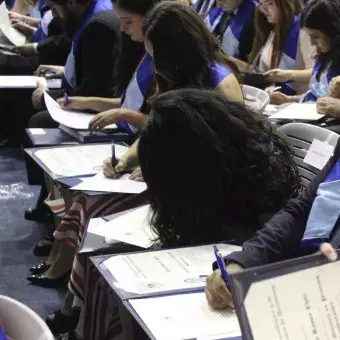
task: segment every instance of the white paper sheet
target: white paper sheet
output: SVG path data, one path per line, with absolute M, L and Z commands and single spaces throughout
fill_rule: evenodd
M 114 243 L 118 241 L 138 246 L 146 249 L 150 247 L 154 244 L 157 237 L 155 233 L 151 229 L 149 219 L 150 206 L 146 205 L 136 209 L 135 210 L 107 223 L 100 231 L 106 239 L 106 243 Z
M 333 152 L 335 147 L 325 142 L 315 139 L 314 139 L 304 159 L 304 162 L 320 170 L 322 170 L 329 160 L 332 155 L 333 157 Z
M 250 288 L 245 299 L 244 303 L 254 340 L 288 339 L 295 340 L 312 340 L 340 339 L 340 261 L 335 262 L 266 280 L 253 283 Z
M 287 119 L 302 120 L 313 121 L 321 119 L 325 115 L 318 114 L 316 108 L 316 104 L 308 104 L 310 103 L 303 104 L 295 103 L 290 105 L 276 113 L 272 114 L 269 119 Z
M 206 300 L 204 292 L 187 294 L 129 300 L 130 304 L 157 340 L 168 340 L 199 339 L 206 338 L 215 339 L 241 336 L 241 333 L 237 317 L 234 311 L 230 309 L 222 311 L 217 311 L 210 308 Z
M 139 182 L 129 179 L 130 174 L 123 174 L 119 179 L 114 179 L 106 178 L 102 172 L 101 172 L 94 176 L 85 180 L 81 183 L 71 188 L 71 190 L 89 191 L 108 192 L 119 193 L 138 194 L 146 190 L 148 188 L 144 182 Z
M 198 287 L 204 287 L 206 277 L 212 273 L 212 263 L 216 261 L 213 251 L 213 247 L 211 245 L 205 246 L 183 248 L 133 254 L 114 256 L 105 261 L 104 264 L 119 284 L 117 285 L 126 291 L 140 294 Z M 220 244 L 218 246 L 222 254 L 225 255 L 242 248 L 232 245 Z
M 0 29 L 2 32 L 13 45 L 18 46 L 25 44 L 26 40 L 26 37 L 21 33 L 14 28 L 12 26 L 9 17 L 5 2 L 3 2 L 0 6 Z
M 43 85 L 47 86 L 47 83 L 45 78 L 32 76 L 0 76 L 0 88 L 30 88 L 35 89 L 37 86 L 37 81 L 39 80 Z
M 94 174 L 101 172 L 104 159 L 111 156 L 111 144 L 101 144 L 99 145 L 84 145 L 78 146 L 51 148 L 42 149 L 35 152 L 35 156 L 39 158 L 54 175 L 62 177 L 71 177 Z M 127 147 L 115 144 L 115 149 L 117 158 L 121 157 L 128 149 Z
M 62 86 L 62 79 L 46 79 L 47 85 L 49 89 L 60 89 Z
M 107 223 L 107 221 L 102 218 L 91 218 L 87 227 L 87 232 L 90 233 L 97 234 L 97 229 L 101 226 Z
M 30 128 L 29 131 L 30 131 L 32 135 L 45 135 L 46 133 L 44 129 L 40 128 Z
M 94 114 L 84 113 L 80 112 L 63 110 L 58 103 L 45 92 L 44 97 L 46 106 L 52 118 L 57 122 L 65 126 L 73 129 L 82 130 L 88 130 L 89 125 L 90 121 L 94 116 Z M 107 129 L 114 129 L 118 127 L 114 124 L 104 127 Z
M 264 115 L 269 116 L 270 116 L 278 112 L 279 112 L 280 108 L 280 107 L 276 105 L 268 104 L 266 107 L 264 112 L 263 113 Z

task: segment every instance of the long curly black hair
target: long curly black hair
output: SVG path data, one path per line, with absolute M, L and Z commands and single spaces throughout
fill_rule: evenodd
M 244 238 L 261 227 L 260 218 L 266 214 L 272 215 L 283 207 L 288 199 L 299 194 L 301 187 L 301 181 L 293 159 L 292 151 L 283 138 L 273 128 L 270 123 L 241 104 L 229 102 L 220 94 L 211 91 L 195 89 L 181 89 L 168 92 L 156 97 L 152 103 L 147 123 L 141 132 L 138 152 L 143 175 L 149 189 L 151 206 L 153 211 L 152 225 L 161 242 L 172 245 L 195 244 L 242 238 L 244 229 Z

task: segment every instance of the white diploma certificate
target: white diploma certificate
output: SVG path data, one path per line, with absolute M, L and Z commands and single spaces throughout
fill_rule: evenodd
M 247 314 L 249 324 L 254 340 L 340 340 L 340 261 L 337 261 L 272 278 L 252 283 L 244 300 L 244 307 Z
M 241 333 L 236 313 L 231 309 L 220 311 L 213 310 L 208 304 L 204 293 L 190 293 L 186 294 L 129 300 L 129 303 L 148 329 L 157 340 L 204 339 L 222 339 L 240 337 Z
M 194 288 L 204 288 L 206 277 L 212 273 L 212 265 L 216 260 L 214 254 L 212 245 L 182 248 L 132 254 L 113 256 L 102 263 L 115 279 L 115 285 L 125 291 L 140 294 L 144 294 Z M 224 256 L 241 248 L 237 246 L 224 244 L 219 244 L 218 247 Z
M 102 164 L 105 159 L 112 156 L 112 148 L 110 144 L 102 144 L 100 145 L 90 145 L 74 146 L 51 148 L 46 148 L 36 151 L 35 155 L 54 175 L 62 177 L 71 177 L 94 174 L 102 172 Z M 115 144 L 116 158 L 120 158 L 128 149 L 127 147 Z

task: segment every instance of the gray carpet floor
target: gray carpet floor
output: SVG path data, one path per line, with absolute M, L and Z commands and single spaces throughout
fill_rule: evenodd
M 38 196 L 38 188 L 27 184 L 25 165 L 23 160 L 22 153 L 19 149 L 11 148 L 1 148 L 0 151 L 0 294 L 12 297 L 22 302 L 34 310 L 43 317 L 60 308 L 64 294 L 64 292 L 51 289 L 38 287 L 30 285 L 26 279 L 29 272 L 28 268 L 42 261 L 33 255 L 32 250 L 37 241 L 42 237 L 46 235 L 47 226 L 33 222 L 24 220 L 24 210 L 34 205 Z

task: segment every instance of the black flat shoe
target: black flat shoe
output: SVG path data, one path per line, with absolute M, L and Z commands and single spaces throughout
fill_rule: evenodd
M 29 271 L 33 274 L 41 274 L 47 271 L 51 266 L 52 265 L 47 264 L 45 261 L 37 265 L 30 268 Z
M 67 274 L 59 278 L 53 279 L 48 278 L 43 274 L 33 274 L 27 277 L 27 280 L 31 282 L 34 285 L 51 288 L 61 288 L 66 286 L 67 282 L 69 279 L 70 274 L 68 272 Z
M 51 219 L 51 213 L 49 209 L 46 205 L 39 205 L 41 206 L 37 206 L 29 208 L 26 210 L 24 216 L 26 220 L 37 221 L 37 222 L 42 221 L 47 221 Z
M 50 252 L 51 252 L 54 240 L 54 239 L 53 235 L 48 235 L 39 241 L 34 248 L 33 252 L 35 256 L 40 257 L 45 257 L 49 256 Z
M 70 333 L 71 336 L 74 336 L 73 331 L 77 325 L 79 318 L 80 313 L 76 313 L 76 315 L 72 316 L 68 316 L 62 313 L 61 310 L 59 310 L 49 315 L 46 319 L 46 323 L 52 332 L 53 334 L 57 335 L 62 334 L 65 336 L 63 333 Z M 72 339 L 74 338 L 70 338 L 68 339 Z

